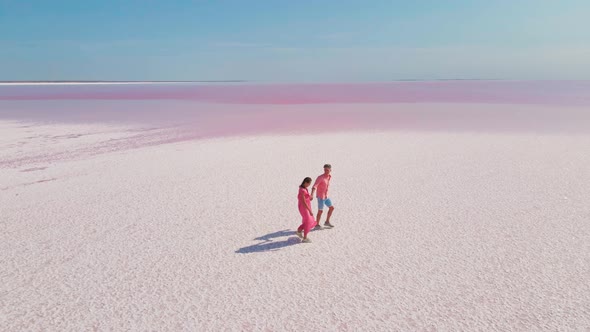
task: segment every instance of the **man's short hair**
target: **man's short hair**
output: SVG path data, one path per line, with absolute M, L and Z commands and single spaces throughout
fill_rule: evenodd
M 326 164 L 322 167 L 326 168 L 331 169 L 331 165 L 330 164 Z

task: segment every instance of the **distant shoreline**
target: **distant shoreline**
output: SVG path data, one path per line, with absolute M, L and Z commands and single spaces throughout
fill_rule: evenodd
M 0 85 L 82 85 L 117 84 L 166 84 L 199 83 L 244 83 L 249 81 L 241 80 L 213 81 L 101 81 L 99 80 L 95 81 L 87 80 L 77 81 L 59 80 L 54 81 L 0 81 Z
M 0 83 L 73 83 L 224 83 L 247 82 L 257 82 L 250 80 L 173 80 L 175 81 L 163 80 L 148 81 L 140 80 L 0 80 Z M 503 80 L 505 79 L 479 78 L 454 78 L 432 79 L 395 79 L 383 81 L 374 81 L 377 82 L 387 82 L 420 81 L 482 81 Z M 257 81 L 261 83 L 266 81 Z M 355 82 L 359 84 L 363 82 Z

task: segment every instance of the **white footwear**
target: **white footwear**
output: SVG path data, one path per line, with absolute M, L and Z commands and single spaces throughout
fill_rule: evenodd
M 296 235 L 300 238 L 302 239 L 303 237 L 303 233 L 299 231 L 296 231 Z
M 305 243 L 311 243 L 311 240 L 309 238 L 305 238 L 300 242 Z

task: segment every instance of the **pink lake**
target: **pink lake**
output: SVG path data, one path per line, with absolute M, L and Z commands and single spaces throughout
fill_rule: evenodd
M 412 130 L 465 131 L 590 132 L 590 81 L 437 81 L 433 82 L 405 82 L 350 84 L 258 84 L 250 83 L 216 84 L 185 83 L 73 85 L 0 85 L 0 119 L 30 122 L 99 123 L 129 123 L 158 128 L 175 128 L 178 140 L 233 135 L 354 130 Z

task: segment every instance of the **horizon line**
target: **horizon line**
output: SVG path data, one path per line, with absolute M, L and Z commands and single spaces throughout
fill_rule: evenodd
M 316 82 L 296 81 L 268 81 L 246 80 L 179 80 L 175 81 L 171 80 L 0 80 L 0 86 L 15 85 L 65 85 L 69 84 L 73 85 L 80 84 L 78 85 L 121 84 L 153 84 L 194 83 L 241 83 L 280 84 L 361 84 L 397 82 L 429 82 L 452 81 L 505 81 L 520 82 L 549 81 L 590 81 L 587 79 L 520 79 L 476 78 L 444 78 L 442 79 L 399 79 L 375 81 L 354 81 L 338 82 L 320 81 Z

